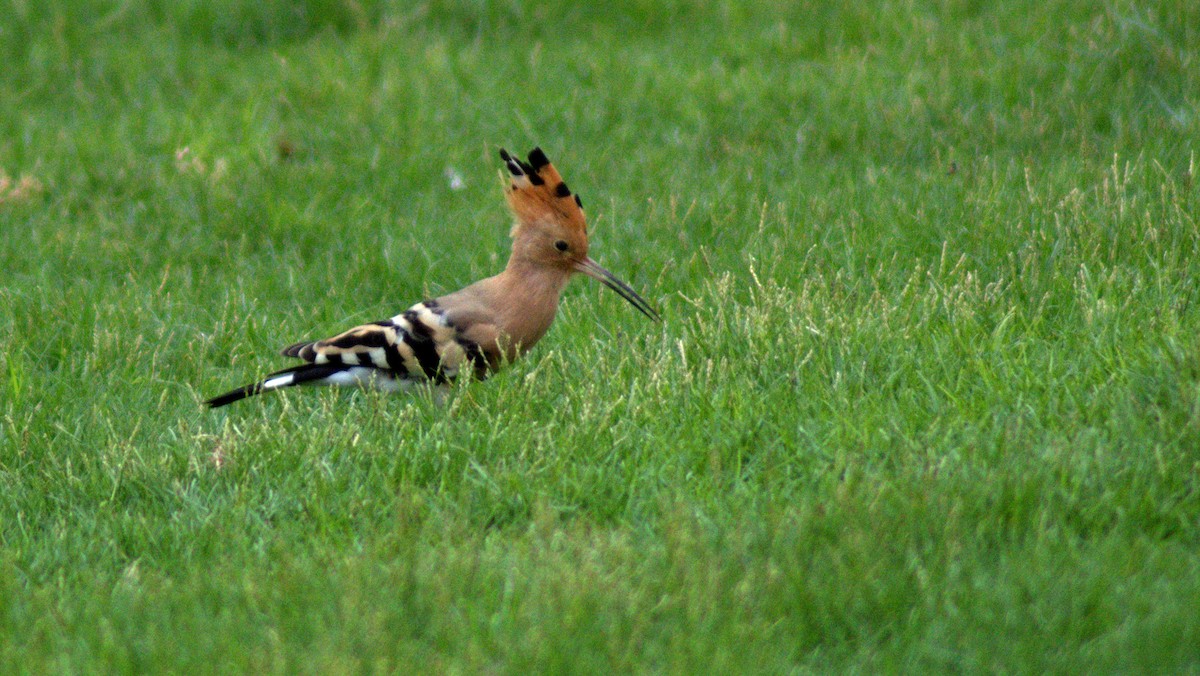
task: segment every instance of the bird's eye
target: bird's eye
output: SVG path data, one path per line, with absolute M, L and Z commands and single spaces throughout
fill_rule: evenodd
M 561 252 L 566 252 L 569 247 L 567 242 L 563 240 L 558 240 L 553 244 L 557 250 Z

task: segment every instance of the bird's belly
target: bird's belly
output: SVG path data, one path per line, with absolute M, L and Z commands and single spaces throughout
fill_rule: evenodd
M 407 378 L 398 378 L 389 372 L 375 368 L 363 367 L 353 367 L 330 375 L 320 380 L 311 382 L 313 384 L 340 387 L 358 387 L 386 392 L 396 392 L 412 389 L 416 383 L 412 380 Z

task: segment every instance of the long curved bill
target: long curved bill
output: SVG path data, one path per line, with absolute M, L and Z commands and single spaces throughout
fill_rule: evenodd
M 627 285 L 607 270 L 588 257 L 574 264 L 575 270 L 596 279 L 614 291 L 631 304 L 638 310 L 652 320 L 660 320 L 658 313 L 640 296 Z

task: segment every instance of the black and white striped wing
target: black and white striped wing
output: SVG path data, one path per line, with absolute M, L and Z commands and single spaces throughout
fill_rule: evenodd
M 459 330 L 447 317 L 436 301 L 430 300 L 415 305 L 404 312 L 389 319 L 356 327 L 334 337 L 319 341 L 298 343 L 282 350 L 285 356 L 300 358 L 316 365 L 345 366 L 363 366 L 385 371 L 389 376 L 404 380 L 429 380 L 439 384 L 454 379 L 465 365 L 473 367 L 480 376 L 487 369 L 487 362 L 478 345 L 464 337 Z
M 420 303 L 389 319 L 356 327 L 329 339 L 298 343 L 283 349 L 283 355 L 303 359 L 306 363 L 272 373 L 263 380 L 230 391 L 204 402 L 211 407 L 220 407 L 267 391 L 303 385 L 354 386 L 395 392 L 419 381 L 429 381 L 440 384 L 454 379 L 465 368 L 473 368 L 477 377 L 485 377 L 489 368 L 495 361 L 448 318 L 437 300 Z M 489 326 L 476 324 L 468 328 L 471 335 L 495 342 Z

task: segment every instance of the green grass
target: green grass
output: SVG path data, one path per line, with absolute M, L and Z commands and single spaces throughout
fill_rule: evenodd
M 889 2 L 839 10 L 839 3 L 577 3 L 453 2 L 140 2 L 4 3 L 0 15 L 0 167 L 10 179 L 0 198 L 0 672 L 361 672 L 420 666 L 448 672 L 763 671 L 1179 672 L 1200 669 L 1200 197 L 1196 140 L 1200 138 L 1200 6 L 1193 2 Z M 485 383 L 461 383 L 447 401 L 343 391 L 294 391 L 208 412 L 200 400 L 284 365 L 277 348 L 385 315 L 498 270 L 506 256 L 508 220 L 497 180 L 499 145 L 522 150 L 543 146 L 589 207 L 595 257 L 649 297 L 666 319 L 653 325 L 595 283 L 574 281 L 553 331 L 528 357 Z

